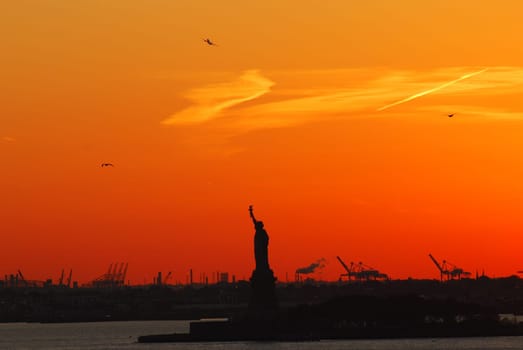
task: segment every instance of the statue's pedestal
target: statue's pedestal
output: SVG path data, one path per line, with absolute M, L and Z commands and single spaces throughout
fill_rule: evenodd
M 250 279 L 252 288 L 248 311 L 248 318 L 257 321 L 269 321 L 275 319 L 278 309 L 278 302 L 275 290 L 275 283 L 276 279 L 272 270 L 270 269 L 266 269 L 262 270 L 254 270 Z

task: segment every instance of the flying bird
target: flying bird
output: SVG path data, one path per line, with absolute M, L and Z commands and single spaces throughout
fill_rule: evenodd
M 454 114 L 448 114 L 447 116 L 450 118 L 454 116 Z
M 115 166 L 111 163 L 103 163 L 102 162 L 101 167 L 106 167 L 111 166 L 109 167 L 113 167 Z
M 210 40 L 212 39 L 207 38 L 205 39 L 203 39 L 205 43 L 206 43 L 210 46 L 218 46 L 217 44 L 212 41 Z

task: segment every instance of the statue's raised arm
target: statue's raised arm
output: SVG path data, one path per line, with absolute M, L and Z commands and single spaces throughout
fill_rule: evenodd
M 266 231 L 265 231 L 263 222 L 256 219 L 253 213 L 253 206 L 250 204 L 249 209 L 250 216 L 254 224 L 255 231 L 254 240 L 254 249 L 256 265 L 256 270 L 261 271 L 265 271 L 269 270 L 268 255 L 268 249 L 269 237 Z
M 250 204 L 249 209 L 250 216 L 252 219 L 254 224 L 256 225 L 257 220 L 255 218 L 253 212 L 253 206 L 251 205 Z

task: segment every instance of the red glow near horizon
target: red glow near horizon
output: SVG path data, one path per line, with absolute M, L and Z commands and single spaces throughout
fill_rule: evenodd
M 336 258 L 364 263 L 394 278 L 440 278 L 428 254 L 453 263 L 466 271 L 495 277 L 512 275 L 523 269 L 521 254 L 523 167 L 520 155 L 523 150 L 523 77 L 521 39 L 513 34 L 523 31 L 522 3 L 514 1 L 504 6 L 450 0 L 396 3 L 383 0 L 373 4 L 335 1 L 321 8 L 298 1 L 224 4 L 206 0 L 153 3 L 116 0 L 109 5 L 61 1 L 28 5 L 8 3 L 2 33 L 0 128 L 0 232 L 3 238 L 0 277 L 22 271 L 28 280 L 58 279 L 62 271 L 73 270 L 73 279 L 85 284 L 105 273 L 111 263 L 129 263 L 127 279 L 133 284 L 151 283 L 157 272 L 172 272 L 171 283 L 186 283 L 191 268 L 195 282 L 225 271 L 239 279 L 248 279 L 254 267 L 252 244 L 254 231 L 246 210 L 251 203 L 270 236 L 269 253 L 271 266 L 280 281 L 294 280 L 295 270 L 325 258 L 325 267 L 305 277 L 335 282 L 344 271 Z M 210 47 L 201 40 L 208 36 L 220 46 Z

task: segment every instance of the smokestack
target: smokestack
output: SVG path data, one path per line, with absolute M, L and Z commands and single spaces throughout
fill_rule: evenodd
M 299 268 L 296 270 L 296 274 L 310 274 L 314 272 L 315 272 L 316 269 L 321 269 L 326 266 L 325 265 L 326 260 L 323 258 L 320 259 L 306 267 Z
M 190 270 L 190 275 L 189 282 L 192 287 L 193 281 L 193 272 L 191 268 Z

